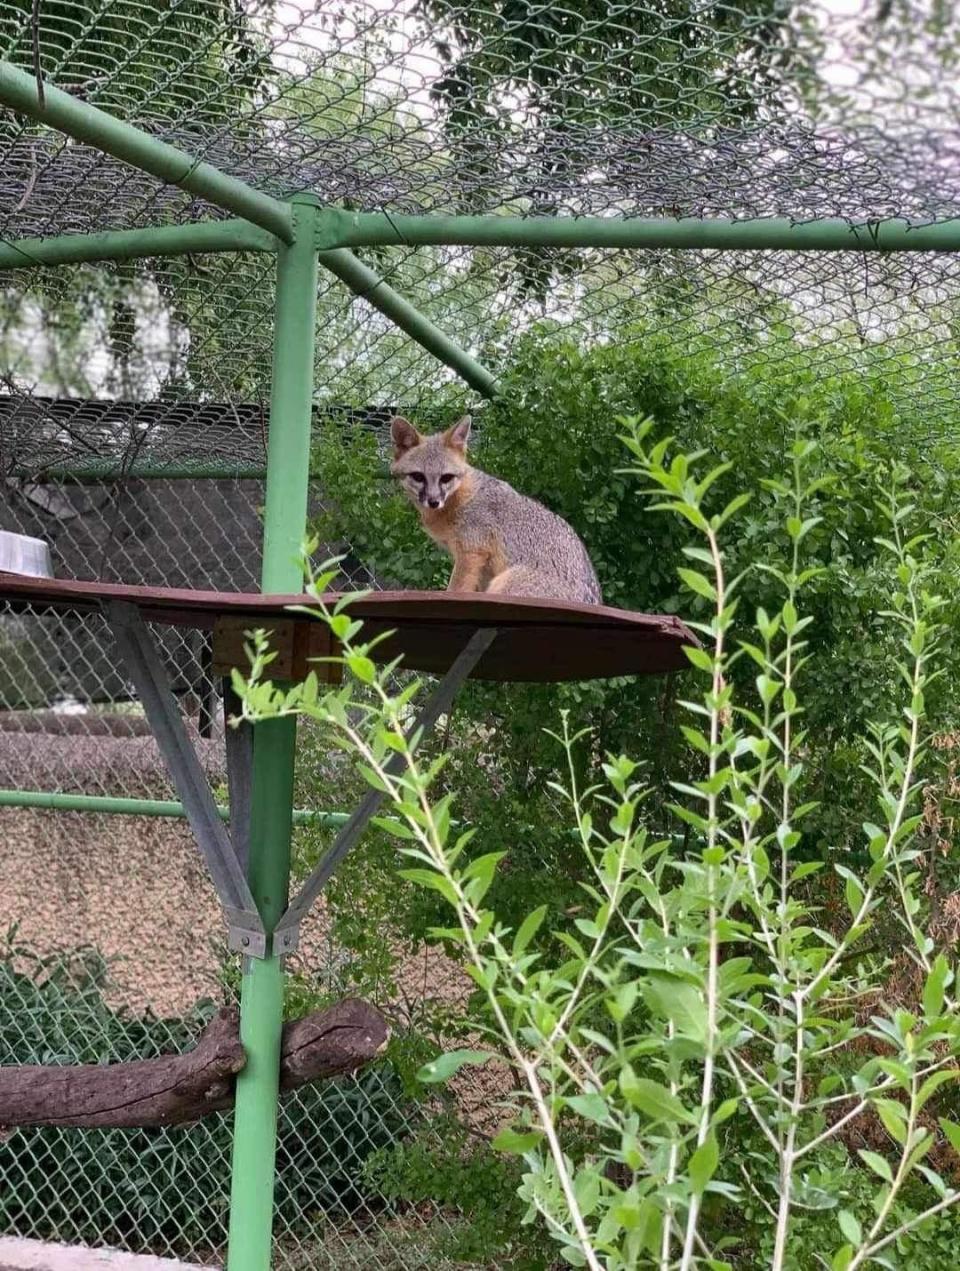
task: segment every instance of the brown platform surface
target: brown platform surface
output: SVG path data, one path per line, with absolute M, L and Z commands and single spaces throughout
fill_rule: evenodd
M 473 678 L 509 682 L 580 680 L 663 673 L 688 667 L 682 648 L 699 642 L 676 616 L 648 615 L 601 606 L 473 593 L 375 591 L 356 597 L 349 612 L 364 623 L 361 640 L 390 630 L 395 633 L 373 650 L 377 661 L 388 661 L 402 654 L 404 667 L 438 674 L 446 671 L 476 629 L 495 626 L 499 636 L 474 670 Z M 36 579 L 0 573 L 0 600 L 38 611 L 98 612 L 106 601 L 125 601 L 136 604 L 149 622 L 211 630 L 216 617 L 249 618 L 251 626 L 269 628 L 270 619 L 291 618 L 289 605 L 312 604 L 310 597 L 197 591 L 66 580 Z M 333 592 L 323 598 L 331 605 L 339 596 Z

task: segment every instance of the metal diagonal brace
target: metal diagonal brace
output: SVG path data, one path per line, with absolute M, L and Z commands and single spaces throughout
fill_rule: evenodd
M 249 860 L 249 844 L 252 798 L 253 766 L 253 725 L 244 719 L 234 727 L 230 724 L 231 717 L 240 718 L 243 704 L 233 689 L 229 678 L 222 681 L 226 760 L 229 806 L 229 834 L 236 855 L 246 877 Z
M 281 918 L 274 932 L 273 947 L 277 953 L 292 953 L 298 945 L 300 924 L 345 856 L 356 843 L 386 797 L 385 792 L 373 788 L 366 796 L 344 825 L 327 853 L 309 876 Z M 443 678 L 407 734 L 408 742 L 421 740 L 432 730 L 440 716 L 448 712 L 459 689 L 496 638 L 497 631 L 494 627 L 476 631 Z M 404 769 L 406 761 L 404 754 L 395 753 L 383 767 L 390 776 L 398 776 Z
M 131 603 L 115 601 L 104 604 L 105 614 L 126 670 L 135 687 L 210 874 L 228 924 L 230 948 L 255 957 L 266 957 L 266 934 L 241 863 L 218 812 L 207 778 L 186 732 L 164 668 L 139 609 Z

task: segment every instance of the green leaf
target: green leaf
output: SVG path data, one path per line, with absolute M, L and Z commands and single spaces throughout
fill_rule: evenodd
M 427 1084 L 435 1084 L 445 1082 L 465 1065 L 482 1065 L 494 1057 L 491 1053 L 468 1049 L 462 1049 L 443 1053 L 419 1069 L 416 1079 Z
M 955 1152 L 960 1156 L 960 1125 L 944 1118 L 939 1118 L 939 1124 L 946 1138 Z
M 426 869 L 409 869 L 398 871 L 398 876 L 408 881 L 413 882 L 425 888 L 439 892 L 451 905 L 456 906 L 458 902 L 456 892 L 449 880 L 441 875 Z
M 917 1099 L 918 1107 L 922 1108 L 942 1085 L 960 1079 L 960 1070 L 953 1068 L 948 1068 L 935 1073 L 925 1079 L 920 1088 Z
M 860 910 L 864 897 L 864 893 L 858 880 L 850 876 L 845 880 L 845 897 L 848 908 L 852 916 L 856 917 Z
M 631 980 L 619 986 L 614 994 L 606 999 L 607 1010 L 616 1023 L 622 1023 L 634 1008 L 638 991 L 638 986 L 635 980 Z
M 714 529 L 720 529 L 731 516 L 735 515 L 752 497 L 750 493 L 743 493 L 734 497 L 725 507 L 722 511 L 713 518 Z
M 714 669 L 713 659 L 707 651 L 693 646 L 688 646 L 684 645 L 683 651 L 687 658 L 696 669 L 712 674 Z
M 896 1142 L 902 1145 L 906 1144 L 906 1121 L 903 1107 L 894 1100 L 882 1099 L 875 1099 L 874 1105 L 886 1130 Z
M 885 1181 L 892 1184 L 893 1180 L 892 1170 L 887 1160 L 876 1152 L 860 1149 L 857 1153 L 863 1161 L 877 1174 Z
M 585 1119 L 601 1124 L 610 1124 L 610 1115 L 606 1102 L 600 1094 L 593 1093 L 585 1095 L 567 1097 L 565 1102 L 572 1110 Z
M 925 1016 L 929 1021 L 938 1018 L 942 1011 L 943 1007 L 945 988 L 950 978 L 950 967 L 942 952 L 936 958 L 927 977 L 923 992 L 923 1003 Z
M 698 1118 L 682 1104 L 679 1098 L 663 1085 L 649 1079 L 637 1077 L 631 1065 L 625 1064 L 620 1074 L 619 1083 L 621 1091 L 630 1104 L 652 1120 L 696 1124 Z
M 660 1015 L 671 1021 L 680 1035 L 702 1043 L 706 1043 L 708 1030 L 706 1006 L 698 989 L 693 985 L 676 977 L 653 973 L 648 977 L 645 988 L 652 1005 Z
M 585 1267 L 588 1264 L 586 1258 L 582 1251 L 576 1246 L 571 1244 L 564 1247 L 560 1250 L 560 1257 L 567 1263 L 572 1266 L 579 1268 Z
M 406 824 L 393 817 L 374 817 L 371 823 L 391 836 L 406 840 L 416 840 L 416 835 Z
M 713 1114 L 711 1121 L 711 1126 L 717 1126 L 732 1117 L 739 1110 L 739 1099 L 735 1098 L 729 1098 L 721 1103 Z
M 712 1178 L 716 1170 L 719 1160 L 719 1151 L 715 1135 L 711 1133 L 692 1155 L 688 1164 L 687 1171 L 695 1194 L 701 1195 Z
M 859 1247 L 862 1243 L 863 1235 L 861 1226 L 857 1219 L 849 1210 L 840 1209 L 837 1216 L 839 1226 L 843 1237 L 855 1247 Z
M 494 1150 L 510 1154 L 521 1155 L 537 1147 L 543 1140 L 543 1134 L 535 1131 L 521 1132 L 508 1128 L 496 1135 L 491 1144 Z
M 831 1263 L 831 1271 L 846 1271 L 846 1270 L 853 1258 L 855 1251 L 853 1245 L 847 1244 L 836 1251 Z
M 824 865 L 824 861 L 809 861 L 798 865 L 791 875 L 790 882 L 794 883 L 817 872 L 822 869 Z
M 348 654 L 344 659 L 352 674 L 364 684 L 371 685 L 376 681 L 376 670 L 375 665 L 370 658 L 359 654 Z
M 492 883 L 497 865 L 506 854 L 503 850 L 482 855 L 469 863 L 463 871 L 461 881 L 465 891 L 474 905 L 478 906 Z
M 548 909 L 548 905 L 543 905 L 531 913 L 525 918 L 517 932 L 513 944 L 513 953 L 516 957 L 524 951 L 541 926 Z
M 688 588 L 697 594 L 711 601 L 716 601 L 717 595 L 715 587 L 707 577 L 697 571 L 685 568 L 679 568 L 677 572 L 682 581 L 686 584 Z

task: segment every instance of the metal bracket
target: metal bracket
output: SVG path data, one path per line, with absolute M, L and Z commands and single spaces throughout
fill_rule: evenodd
M 241 862 L 218 812 L 206 776 L 186 732 L 164 668 L 139 609 L 129 602 L 111 601 L 104 605 L 105 614 L 126 671 L 134 684 L 211 877 L 227 921 L 231 949 L 259 958 L 266 957 L 268 940 Z
M 252 788 L 253 746 L 253 726 L 246 719 L 233 728 L 229 723 L 231 716 L 238 717 L 243 707 L 228 678 L 223 678 L 222 683 L 227 778 L 230 815 L 229 834 L 236 855 L 246 878 L 249 860 L 249 842 Z
M 300 924 L 345 856 L 356 843 L 386 797 L 384 791 L 370 790 L 342 828 L 327 853 L 308 877 L 280 919 L 274 933 L 274 948 L 277 952 L 292 953 L 298 947 Z M 427 702 L 407 735 L 407 742 L 420 741 L 432 731 L 439 717 L 448 712 L 460 688 L 497 636 L 497 628 L 485 628 L 475 632 Z M 397 752 L 384 765 L 385 771 L 393 776 L 401 774 L 405 764 L 405 757 Z

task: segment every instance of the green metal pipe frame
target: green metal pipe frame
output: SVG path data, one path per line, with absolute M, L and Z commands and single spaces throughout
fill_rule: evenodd
M 453 341 L 438 327 L 391 287 L 375 272 L 346 250 L 320 251 L 320 263 L 348 286 L 351 290 L 385 315 L 429 352 L 460 375 L 467 383 L 483 396 L 493 397 L 496 378 Z M 318 219 L 326 214 L 320 211 Z
M 87 235 L 81 234 L 0 242 L 0 270 L 190 254 L 210 252 L 275 251 L 279 245 L 277 238 L 243 219 L 218 222 L 202 222 Z M 484 396 L 492 397 L 496 378 L 366 265 L 344 249 L 320 253 L 320 261 L 353 292 L 370 303 Z
M 41 100 L 36 77 L 7 62 L 0 61 L 0 102 L 7 106 L 136 167 L 162 181 L 176 186 L 258 226 L 288 243 L 292 238 L 290 206 L 271 197 L 131 125 L 46 83 Z
M 0 103 L 182 189 L 247 222 L 208 222 L 0 244 L 0 269 L 210 251 L 273 250 L 277 255 L 277 290 L 261 587 L 264 592 L 289 593 L 301 588 L 298 553 L 306 519 L 319 262 L 486 397 L 494 393 L 495 378 L 347 249 L 378 244 L 833 251 L 960 251 L 960 220 L 914 227 L 903 221 L 794 223 L 784 218 L 745 221 L 682 219 L 391 216 L 322 209 L 307 195 L 284 203 L 50 85 L 40 94 L 34 76 L 0 61 Z M 248 1060 L 236 1083 L 228 1271 L 266 1271 L 270 1268 L 283 985 L 281 959 L 272 955 L 244 961 L 241 991 L 241 1038 Z M 295 720 L 259 723 L 254 733 L 250 838 L 249 883 L 269 937 L 285 907 L 289 883 L 293 801 Z M 0 790 L 0 806 L 31 806 L 92 811 L 178 816 L 176 803 Z
M 45 266 L 221 252 L 275 251 L 279 242 L 274 235 L 245 220 L 229 219 L 221 221 L 209 221 L 89 234 L 73 234 L 53 237 L 0 241 L 0 270 Z
M 0 788 L 0 807 L 36 809 L 60 812 L 77 812 L 91 814 L 186 819 L 182 803 L 171 800 L 153 800 L 108 796 L 90 796 L 59 792 L 47 792 Z M 339 829 L 350 820 L 352 814 L 322 810 L 294 809 L 292 815 L 293 825 L 310 825 L 326 829 Z M 217 811 L 223 821 L 229 821 L 229 806 L 217 804 Z M 536 827 L 520 825 L 517 832 L 533 832 Z M 681 834 L 666 834 L 662 837 L 669 837 L 679 842 L 685 837 Z M 570 837 L 579 837 L 579 830 L 573 828 L 567 832 Z M 450 824 L 455 828 L 463 824 L 453 819 Z
M 0 788 L 0 807 L 37 809 L 64 812 L 184 819 L 186 815 L 182 803 L 172 800 L 157 800 L 104 796 L 92 796 L 61 792 L 30 791 Z M 339 828 L 350 818 L 347 813 L 305 809 L 294 809 L 292 813 L 293 824 L 307 824 L 324 828 Z M 218 805 L 217 810 L 223 821 L 229 821 L 230 811 L 228 805 Z
M 293 200 L 294 241 L 278 252 L 276 307 L 261 584 L 263 592 L 292 593 L 303 587 L 299 553 L 306 524 L 313 393 L 318 267 L 314 236 L 317 207 L 307 195 Z M 282 960 L 271 950 L 266 958 L 245 959 L 242 976 L 240 1037 L 248 1059 L 237 1080 L 235 1110 L 227 1271 L 268 1271 L 271 1261 L 280 1049 L 284 999 Z M 248 881 L 269 939 L 286 907 L 289 887 L 296 720 L 283 719 L 260 722 L 254 731 L 250 813 Z
M 318 246 L 322 249 L 384 245 L 450 245 L 653 249 L 658 248 L 751 250 L 828 251 L 922 251 L 943 252 L 960 250 L 960 219 L 916 226 L 899 219 L 853 223 L 837 218 L 801 223 L 780 216 L 747 221 L 717 218 L 523 217 L 516 215 L 387 215 L 380 213 L 354 213 L 328 207 L 320 215 Z

